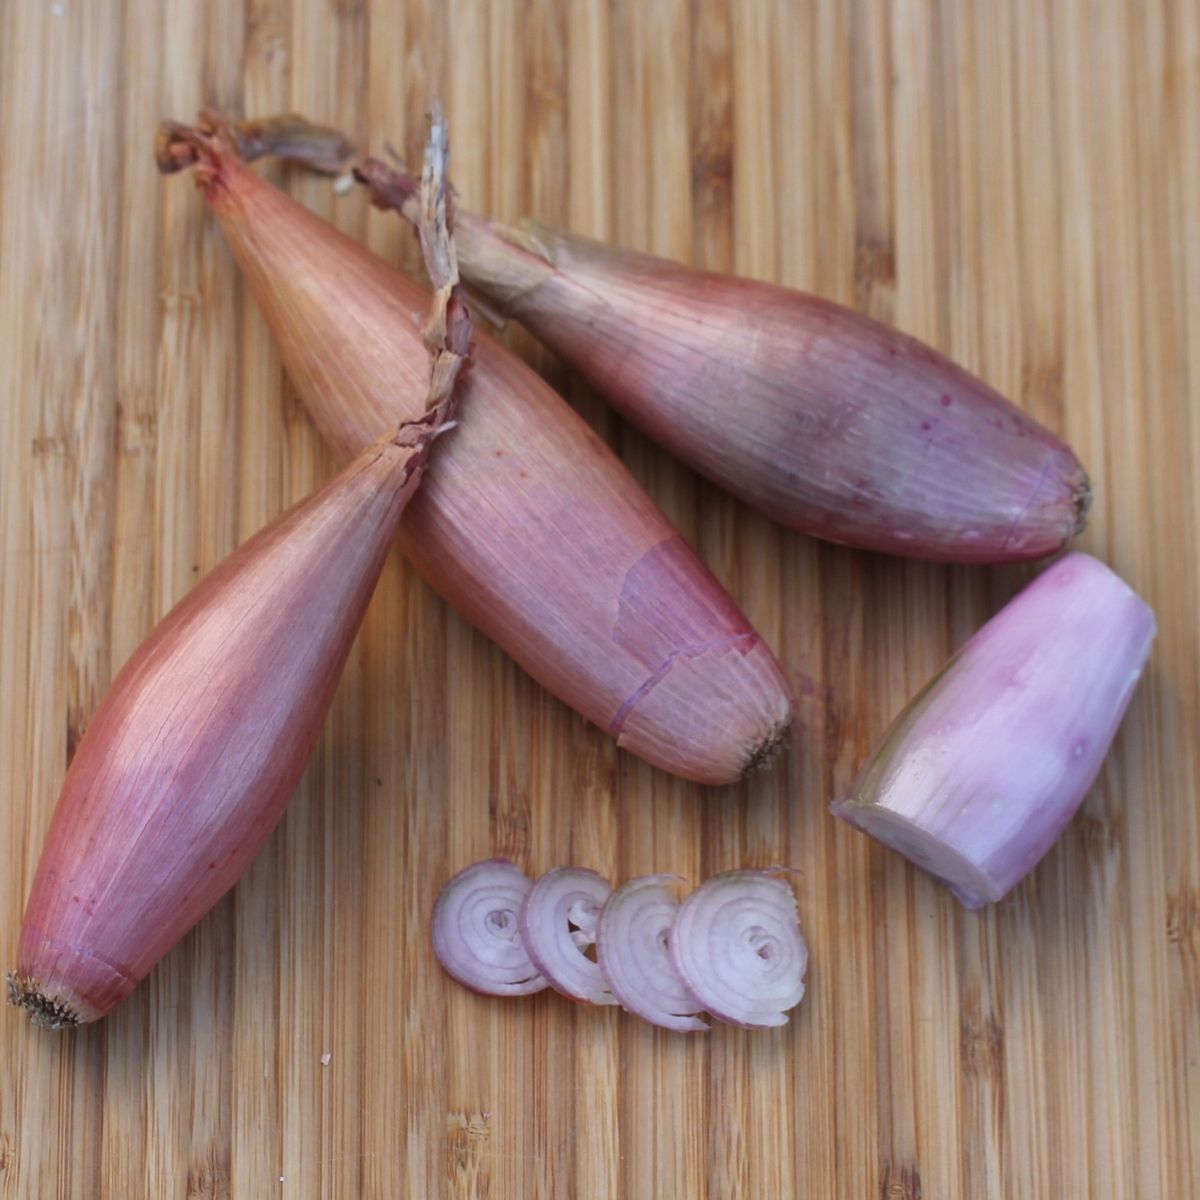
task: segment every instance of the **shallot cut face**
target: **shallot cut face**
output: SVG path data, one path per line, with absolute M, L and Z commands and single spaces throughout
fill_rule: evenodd
M 597 940 L 598 964 L 613 994 L 626 1010 L 658 1026 L 682 1032 L 700 1032 L 709 1027 L 695 1015 L 705 1007 L 689 990 L 672 961 L 669 945 L 674 937 L 672 927 L 680 907 L 671 891 L 678 877 L 660 874 L 633 879 L 612 893 L 601 912 Z
M 446 971 L 461 984 L 483 994 L 505 996 L 530 994 L 544 989 L 548 982 L 531 960 L 520 934 L 519 912 L 533 884 L 511 861 L 499 858 L 473 864 L 452 877 L 439 895 L 434 908 L 432 922 L 433 951 Z
M 527 895 L 520 913 L 520 931 L 531 960 L 556 990 L 573 999 L 594 1004 L 616 1004 L 617 1000 L 608 987 L 597 963 L 588 953 L 594 952 L 601 909 L 612 891 L 611 885 L 593 870 L 559 866 L 539 878 Z
M 736 870 L 714 876 L 701 885 L 681 905 L 669 941 L 672 962 L 692 994 L 712 1017 L 750 1029 L 787 1024 L 787 1012 L 802 1000 L 808 956 L 792 889 L 783 881 L 764 871 Z

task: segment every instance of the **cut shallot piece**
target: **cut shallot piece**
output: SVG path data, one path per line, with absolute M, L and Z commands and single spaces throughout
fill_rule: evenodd
M 594 1004 L 616 1004 L 617 1000 L 609 989 L 597 964 L 587 953 L 595 946 L 600 911 L 613 889 L 598 873 L 584 868 L 557 867 L 540 877 L 526 896 L 519 918 L 521 935 L 531 960 L 556 990 L 570 998 Z
M 518 914 L 532 884 L 526 875 L 508 859 L 495 858 L 470 865 L 448 880 L 435 903 L 432 919 L 432 940 L 434 952 L 445 970 L 461 984 L 479 993 L 502 996 L 525 995 L 545 989 L 548 982 L 529 957 L 520 934 Z
M 680 880 L 678 876 L 659 874 L 632 879 L 614 891 L 601 910 L 596 944 L 599 967 L 613 995 L 626 1010 L 658 1026 L 681 1032 L 707 1031 L 707 1024 L 694 1015 L 704 1007 L 687 987 L 673 963 L 669 948 L 673 927 L 679 908 L 671 887 Z
M 761 870 L 732 870 L 708 879 L 682 903 L 669 939 L 671 960 L 690 991 L 711 1015 L 725 1022 L 748 1028 L 763 1028 L 787 1024 L 787 1012 L 802 1000 L 808 955 L 792 888 L 771 873 Z
M 1146 662 L 1155 633 L 1155 614 L 1123 580 L 1096 559 L 1077 553 L 1065 557 L 1042 574 L 979 631 L 899 715 L 845 797 L 832 806 L 832 811 L 943 881 L 963 904 L 972 909 L 1000 900 L 1035 866 L 1062 832 L 1095 781 Z

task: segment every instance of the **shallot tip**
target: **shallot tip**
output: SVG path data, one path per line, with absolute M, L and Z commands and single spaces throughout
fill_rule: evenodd
M 741 777 L 744 779 L 752 775 L 764 772 L 770 768 L 783 752 L 794 725 L 794 717 L 787 720 L 778 722 L 769 732 L 766 737 L 750 750 L 747 756 Z
M 23 1008 L 27 1011 L 34 1026 L 54 1030 L 73 1028 L 81 1023 L 79 1015 L 71 1006 L 59 1000 L 54 1000 L 41 991 L 37 981 L 28 977 L 20 976 L 15 972 L 9 972 L 6 976 L 9 1003 L 15 1007 Z

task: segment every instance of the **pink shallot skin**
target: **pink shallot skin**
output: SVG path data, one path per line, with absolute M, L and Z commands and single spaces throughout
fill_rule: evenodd
M 607 446 L 535 372 L 486 336 L 478 336 L 471 370 L 458 389 L 461 426 L 401 523 L 400 546 L 433 587 L 552 693 L 612 735 L 619 745 L 678 776 L 706 784 L 730 784 L 770 757 L 792 724 L 790 692 L 776 659 L 740 610 Z M 429 299 L 422 288 L 265 180 L 229 152 L 198 168 L 206 196 L 279 344 L 285 367 L 324 437 L 343 461 L 405 412 L 428 375 L 419 325 Z
M 1000 900 L 1033 869 L 1059 837 L 1095 782 L 1149 655 L 1156 628 L 1153 611 L 1120 577 L 1093 557 L 1073 552 L 1046 570 L 974 635 L 895 720 L 844 798 L 832 805 L 833 812 L 941 879 L 969 909 Z
M 325 719 L 341 672 L 390 547 L 401 512 L 421 478 L 427 445 L 401 444 L 398 436 L 373 445 L 319 491 L 283 514 L 224 560 L 170 612 L 122 669 L 91 719 L 69 769 L 40 860 L 21 931 L 17 969 L 9 981 L 11 1000 L 30 1009 L 36 1022 L 54 1027 L 90 1022 L 110 1012 L 243 873 L 279 820 L 299 780 Z
M 770 284 L 691 268 L 526 222 L 514 230 L 460 210 L 455 224 L 462 281 L 518 321 L 580 373 L 628 419 L 695 469 L 785 525 L 838 543 L 905 556 L 957 563 L 992 563 L 1034 559 L 1057 551 L 1083 528 L 1091 495 L 1086 474 L 1069 447 L 978 379 L 914 338 L 826 300 Z

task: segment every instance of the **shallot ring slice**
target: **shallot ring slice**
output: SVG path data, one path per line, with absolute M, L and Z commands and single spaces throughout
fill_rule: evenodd
M 699 886 L 682 904 L 669 939 L 671 957 L 676 969 L 704 1009 L 719 1020 L 750 1029 L 785 1025 L 787 1011 L 799 1003 L 804 993 L 804 977 L 808 956 L 792 888 L 769 871 L 735 870 L 714 876 Z
M 432 941 L 435 954 L 446 971 L 462 985 L 482 994 L 504 996 L 526 995 L 545 989 L 548 982 L 530 959 L 520 936 L 518 914 L 532 883 L 512 862 L 501 857 L 469 865 L 450 879 L 439 894 L 432 913 Z
M 700 1032 L 709 1027 L 695 1015 L 704 1006 L 692 995 L 673 963 L 668 947 L 679 906 L 671 889 L 680 877 L 660 873 L 630 880 L 612 893 L 601 911 L 597 933 L 597 961 L 613 995 L 626 1010 L 654 1024 L 680 1032 Z
M 531 961 L 557 991 L 572 999 L 593 1004 L 616 1004 L 617 1000 L 608 987 L 598 964 L 587 955 L 587 950 L 595 945 L 600 911 L 613 889 L 609 882 L 592 870 L 565 866 L 552 869 L 538 879 L 527 894 L 519 915 L 519 929 Z

